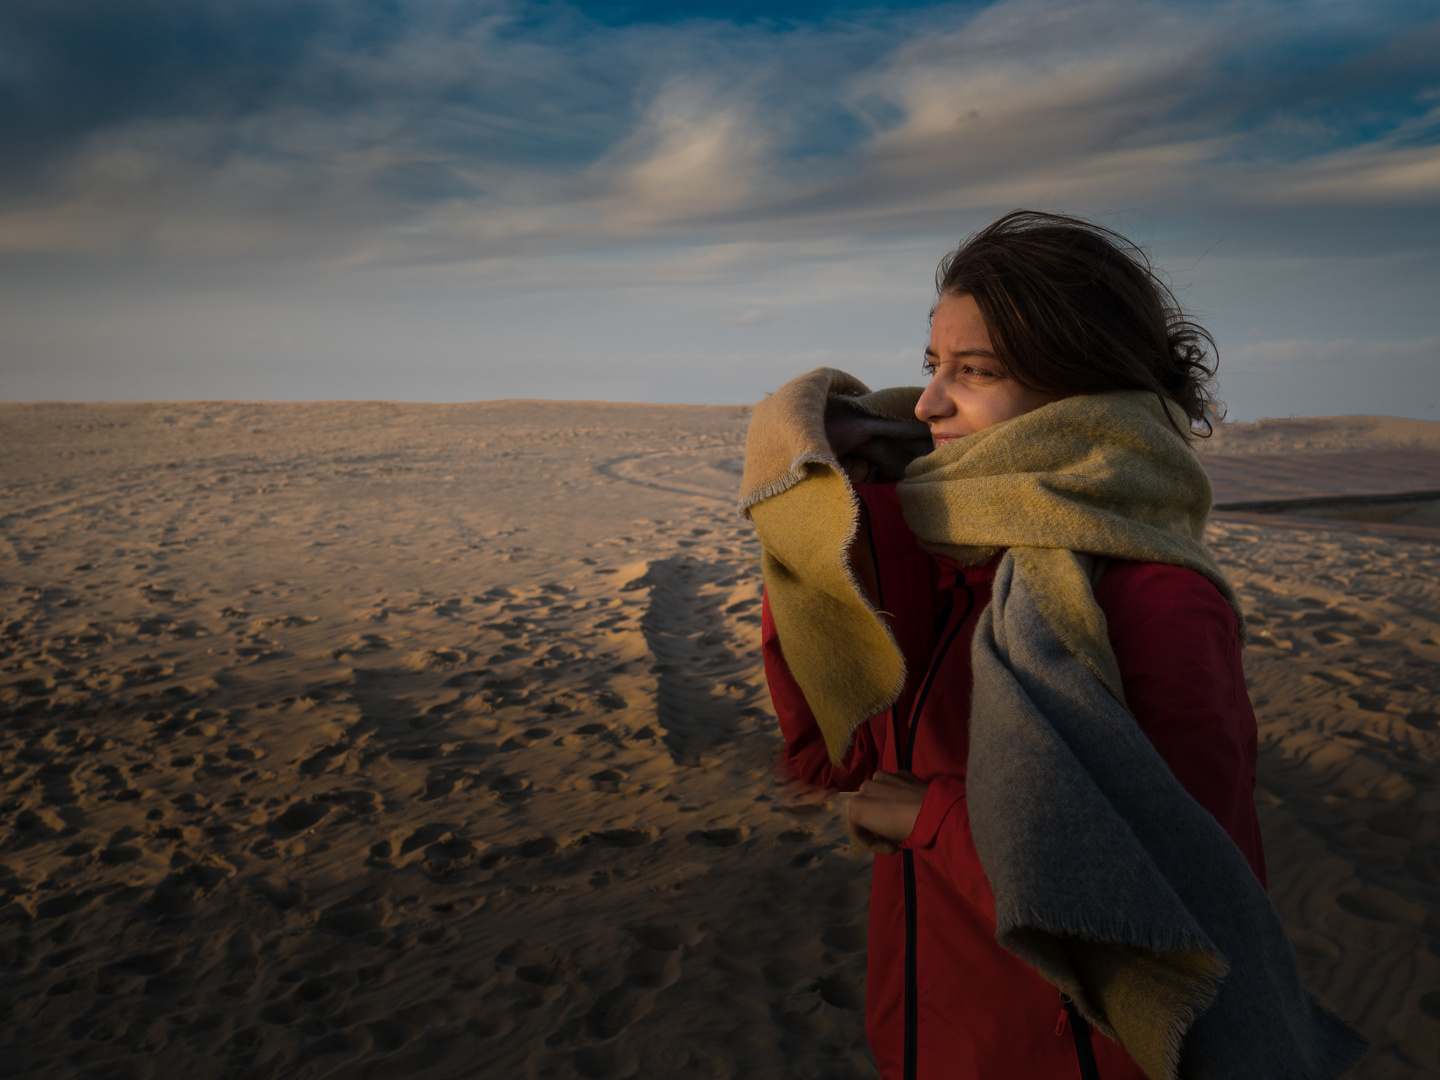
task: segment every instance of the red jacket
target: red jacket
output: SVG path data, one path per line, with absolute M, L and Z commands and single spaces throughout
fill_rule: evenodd
M 970 568 L 922 551 L 904 523 L 894 486 L 858 484 L 874 543 L 881 602 L 907 662 L 909 680 L 894 707 L 860 725 L 842 768 L 832 765 L 812 715 L 784 660 L 767 603 L 761 632 L 767 678 L 785 740 L 786 762 L 797 779 L 850 791 L 876 771 L 909 768 L 929 785 L 918 820 L 901 853 L 874 859 L 869 917 L 866 1035 L 886 1080 L 936 1080 L 952 1078 L 1070 1080 L 1080 1076 L 1075 1038 L 1056 989 L 995 941 L 994 899 L 971 837 L 965 793 L 971 684 L 970 641 L 980 612 L 988 601 L 995 564 Z M 1264 883 L 1263 853 L 1253 798 L 1257 754 L 1256 726 L 1241 667 L 1238 626 L 1234 614 L 1211 582 L 1185 567 L 1116 561 L 1106 570 L 1096 587 L 1131 713 L 1186 789 L 1227 831 Z M 1097 1034 L 1092 1040 L 1099 1076 L 1106 1080 L 1144 1080 L 1124 1048 Z M 913 876 L 914 890 L 907 910 L 905 877 Z

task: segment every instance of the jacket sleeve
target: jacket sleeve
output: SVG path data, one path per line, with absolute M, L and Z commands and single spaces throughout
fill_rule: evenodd
M 827 749 L 813 714 L 787 664 L 776 631 L 767 596 L 762 603 L 762 652 L 765 672 L 771 696 L 784 740 L 783 759 L 791 775 L 805 782 L 841 790 L 854 790 L 878 768 L 878 755 L 870 723 L 862 724 L 856 731 L 844 764 L 838 767 L 830 761 Z
M 911 674 L 923 668 L 933 646 L 934 587 L 931 558 L 920 548 L 905 522 L 894 484 L 859 483 L 852 486 L 862 505 L 865 557 L 871 561 L 890 626 Z M 831 763 L 820 731 L 805 698 L 786 663 L 767 598 L 762 609 L 762 651 L 767 681 L 785 742 L 784 759 L 791 775 L 806 782 L 851 791 L 885 764 L 889 710 L 857 727 L 847 757 L 840 767 Z M 914 690 L 909 680 L 894 707 L 907 709 Z

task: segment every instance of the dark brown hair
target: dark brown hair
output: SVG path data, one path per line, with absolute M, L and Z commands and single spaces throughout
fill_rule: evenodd
M 1217 351 L 1212 335 L 1185 315 L 1169 287 L 1159 277 L 1141 249 L 1116 232 L 1078 218 L 1018 209 L 971 236 L 939 263 L 936 280 L 939 297 L 969 295 L 976 301 L 1005 374 L 1030 389 L 1060 397 L 1124 389 L 1148 390 L 1179 405 L 1199 434 L 1211 434 L 1211 419 L 1224 413 L 1213 391 Z

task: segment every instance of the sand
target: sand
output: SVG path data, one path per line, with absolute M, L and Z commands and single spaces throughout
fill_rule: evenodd
M 366 404 L 0 405 L 0 662 L 0 1034 L 7 1074 L 42 1077 L 873 1077 L 862 1026 L 868 862 L 849 858 L 835 801 L 786 783 L 772 768 L 778 741 L 758 655 L 758 548 L 732 508 L 749 411 L 742 408 L 503 402 L 446 406 Z M 1255 632 L 1246 663 L 1261 725 L 1260 802 L 1274 897 L 1297 944 L 1308 986 L 1376 1041 L 1355 1077 L 1440 1076 L 1440 818 L 1440 534 L 1217 514 L 1211 540 L 1238 585 Z M 1440 425 L 1341 419 L 1228 426 L 1202 453 L 1224 499 L 1440 488 Z

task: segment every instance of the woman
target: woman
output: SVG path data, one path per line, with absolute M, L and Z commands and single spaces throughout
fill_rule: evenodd
M 1209 335 L 1186 319 L 1140 253 L 1116 234 L 1072 218 L 1016 211 L 975 235 L 940 264 L 924 391 L 869 391 L 843 373 L 823 370 L 794 381 L 756 408 L 741 500 L 762 538 L 767 591 L 762 634 L 766 670 L 794 776 L 854 794 L 846 811 L 855 842 L 873 851 L 866 1032 L 885 1078 L 1006 1077 L 1340 1076 L 1364 1044 L 1304 996 L 1279 920 L 1263 895 L 1264 861 L 1254 803 L 1256 728 L 1239 658 L 1243 632 L 1233 594 L 1201 542 L 1211 489 L 1186 440 L 1211 409 Z M 931 445 L 917 448 L 906 411 L 927 426 Z

